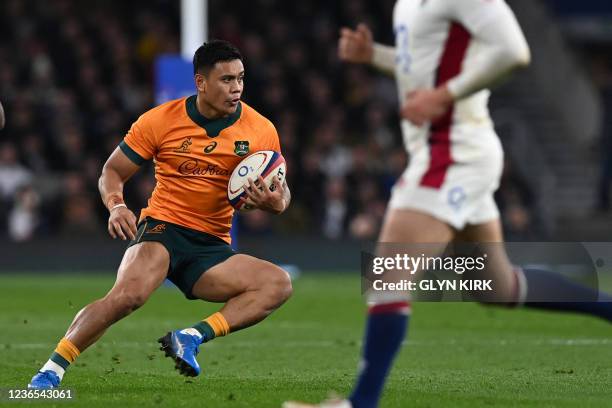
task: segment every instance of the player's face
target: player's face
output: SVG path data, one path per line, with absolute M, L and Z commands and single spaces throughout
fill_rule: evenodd
M 206 75 L 196 74 L 196 83 L 202 99 L 208 111 L 209 118 L 220 117 L 226 116 L 235 112 L 241 97 L 243 91 L 244 67 L 241 60 L 237 59 L 235 60 L 216 63 L 213 69 Z

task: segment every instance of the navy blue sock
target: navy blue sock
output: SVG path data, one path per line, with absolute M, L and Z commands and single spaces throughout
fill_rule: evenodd
M 350 398 L 353 408 L 375 408 L 379 400 L 388 374 L 395 356 L 400 348 L 405 336 L 409 320 L 408 312 L 410 306 L 408 302 L 397 302 L 395 303 L 383 304 L 372 306 L 369 311 L 364 344 L 362 354 L 361 371 L 356 385 Z
M 602 318 L 612 322 L 612 297 L 607 294 L 574 282 L 558 274 L 548 271 L 533 269 L 524 269 L 523 271 L 527 285 L 527 292 L 524 304 L 527 307 L 550 310 L 567 311 L 587 314 Z

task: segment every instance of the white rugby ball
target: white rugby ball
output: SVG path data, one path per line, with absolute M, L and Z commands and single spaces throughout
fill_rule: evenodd
M 248 186 L 248 179 L 250 178 L 257 184 L 259 175 L 263 178 L 266 188 L 273 189 L 273 177 L 276 176 L 282 184 L 286 175 L 286 164 L 285 160 L 281 154 L 277 152 L 268 150 L 266 151 L 258 151 L 244 158 L 236 167 L 233 171 L 229 179 L 227 192 L 229 202 L 235 209 L 243 211 L 254 209 L 241 201 L 242 197 L 246 198 L 245 186 Z

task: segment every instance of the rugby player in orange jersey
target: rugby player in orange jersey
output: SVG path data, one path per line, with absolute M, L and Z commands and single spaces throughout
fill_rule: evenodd
M 245 155 L 260 150 L 280 150 L 278 135 L 272 123 L 240 100 L 243 91 L 244 69 L 240 52 L 228 42 L 216 40 L 204 44 L 196 51 L 193 62 L 197 95 L 168 102 L 145 113 L 134 123 L 123 141 L 105 163 L 99 182 L 101 197 L 109 212 L 108 231 L 112 237 L 131 241 L 120 265 L 115 284 L 104 297 L 88 305 L 78 313 L 48 361 L 32 379 L 30 388 L 58 388 L 65 371 L 78 355 L 100 338 L 107 328 L 144 304 L 152 293 L 168 278 L 180 288 L 187 298 L 226 303 L 218 312 L 188 328 L 170 332 L 158 340 L 166 354 L 172 358 L 182 375 L 195 376 L 201 372 L 196 357 L 199 344 L 258 323 L 285 302 L 293 291 L 288 273 L 273 264 L 232 250 L 229 235 L 233 210 L 226 197 L 227 182 L 232 171 Z M 123 186 L 144 162 L 152 159 L 155 163 L 156 187 L 137 224 L 135 214 L 123 203 Z M 291 195 L 286 184 L 275 179 L 276 189 L 259 191 L 250 180 L 248 204 L 278 215 L 287 209 Z

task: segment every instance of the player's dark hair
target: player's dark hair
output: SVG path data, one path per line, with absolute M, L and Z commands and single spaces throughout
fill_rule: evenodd
M 237 59 L 242 60 L 242 56 L 239 50 L 232 44 L 223 40 L 214 39 L 205 43 L 197 49 L 194 55 L 193 62 L 194 75 L 198 73 L 207 75 L 217 62 L 223 62 L 235 60 Z

